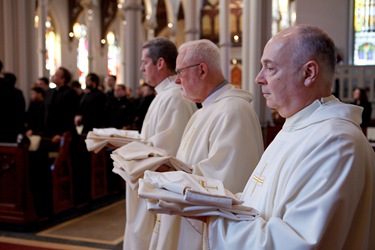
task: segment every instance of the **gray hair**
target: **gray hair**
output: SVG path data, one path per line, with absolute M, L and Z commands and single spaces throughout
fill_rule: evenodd
M 193 63 L 203 63 L 207 64 L 208 68 L 215 72 L 216 71 L 221 71 L 220 52 L 218 47 L 214 43 L 209 40 L 205 39 L 200 39 L 202 40 L 190 41 L 183 44 L 179 47 L 179 53 L 186 51 L 185 55 L 184 60 Z
M 296 49 L 293 53 L 293 63 L 297 66 L 308 61 L 313 59 L 317 61 L 321 68 L 324 72 L 330 82 L 333 81 L 337 59 L 335 45 L 332 39 L 321 29 L 315 26 L 309 25 L 297 25 L 298 38 L 296 41 Z

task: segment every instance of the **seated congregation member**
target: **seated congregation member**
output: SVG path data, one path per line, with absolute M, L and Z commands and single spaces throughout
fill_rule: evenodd
M 44 126 L 45 106 L 44 102 L 45 98 L 45 90 L 40 87 L 36 86 L 31 89 L 31 93 L 29 106 L 26 115 L 26 134 L 29 135 L 41 135 L 43 131 Z
M 366 136 L 367 134 L 367 127 L 369 127 L 371 122 L 372 112 L 372 103 L 368 100 L 367 93 L 366 89 L 362 88 L 355 88 L 353 91 L 352 96 L 353 94 L 353 100 L 352 104 L 360 106 L 363 108 L 362 117 L 362 122 L 360 125 Z
M 25 99 L 23 94 L 20 89 L 16 88 L 16 84 L 17 78 L 13 73 L 6 72 L 0 79 L 0 115 L 1 119 L 0 126 L 0 142 L 15 143 L 19 134 L 24 134 L 25 110 Z M 1 73 L 1 67 L 0 70 Z
M 36 84 L 35 82 L 36 87 L 40 87 L 41 88 L 46 92 L 50 90 L 49 83 L 49 79 L 46 77 L 39 77 L 36 82 Z
M 136 97 L 132 101 L 136 111 L 134 121 L 134 127 L 140 132 L 141 132 L 143 123 L 149 107 L 155 97 L 155 88 L 146 83 L 142 84 L 144 85 L 139 86 L 137 99 Z
M 209 40 L 199 40 L 186 43 L 180 46 L 176 64 L 176 83 L 180 85 L 184 96 L 194 102 L 202 104 L 202 108 L 197 111 L 191 118 L 185 129 L 176 157 L 193 168 L 193 174 L 222 180 L 229 191 L 238 192 L 244 188 L 248 179 L 263 153 L 263 142 L 259 120 L 251 104 L 253 97 L 249 92 L 236 88 L 225 79 L 221 69 L 219 48 Z M 153 236 L 156 244 L 155 249 L 201 249 L 202 245 L 203 225 L 200 221 L 183 218 L 179 216 L 162 214 L 160 221 L 160 227 L 156 226 Z
M 255 80 L 260 85 L 268 107 L 276 109 L 286 120 L 282 129 L 266 150 L 242 193 L 242 199 L 245 205 L 259 210 L 260 216 L 253 221 L 232 221 L 219 217 L 207 217 L 208 237 L 207 241 L 210 249 L 375 249 L 374 240 L 374 219 L 375 197 L 374 180 L 375 160 L 373 151 L 360 128 L 362 108 L 352 105 L 342 103 L 331 94 L 331 86 L 334 80 L 336 59 L 334 43 L 328 35 L 318 27 L 307 25 L 300 25 L 285 29 L 269 40 L 265 47 L 261 60 L 262 68 Z
M 57 87 L 46 93 L 45 104 L 45 122 L 43 136 L 51 139 L 52 143 L 56 143 L 60 142 L 61 137 L 65 131 L 70 131 L 75 132 L 74 117 L 77 111 L 79 99 L 75 91 L 70 87 L 68 85 L 71 80 L 71 73 L 67 69 L 63 67 L 59 67 L 56 71 L 54 75 L 52 76 L 51 81 L 56 84 Z
M 36 146 L 32 146 L 33 150 L 29 152 L 29 161 L 30 169 L 29 173 L 30 177 L 30 190 L 32 194 L 36 213 L 40 218 L 52 215 L 52 184 L 50 163 L 48 154 L 43 147 L 40 147 L 40 140 L 39 143 L 35 143 Z M 26 115 L 26 136 L 36 135 L 41 136 L 43 132 L 45 115 L 45 90 L 36 83 L 31 89 L 30 103 Z M 29 137 L 31 141 L 39 139 L 37 139 Z
M 115 75 L 107 75 L 104 80 L 104 86 L 105 90 L 104 90 L 107 100 L 107 105 L 110 102 L 114 99 L 114 94 L 117 78 Z
M 69 70 L 64 67 L 59 67 L 51 78 L 51 82 L 57 85 L 56 87 L 51 89 L 46 92 L 45 101 L 45 121 L 42 136 L 45 140 L 42 140 L 38 151 L 33 154 L 31 161 L 39 162 L 32 165 L 40 167 L 32 173 L 32 179 L 34 183 L 32 189 L 35 198 L 37 211 L 39 215 L 49 215 L 53 212 L 52 205 L 52 183 L 50 166 L 54 159 L 48 156 L 51 151 L 57 152 L 62 141 L 65 132 L 69 132 L 73 135 L 77 134 L 74 124 L 74 116 L 77 110 L 79 100 L 75 91 L 68 85 L 71 80 L 71 74 Z M 36 179 L 37 176 L 42 176 L 38 179 Z M 73 160 L 73 157 L 69 157 Z
M 82 133 L 86 134 L 94 128 L 102 128 L 105 124 L 106 100 L 107 102 L 106 96 L 103 92 L 98 89 L 99 84 L 100 80 L 97 74 L 93 73 L 89 73 L 86 77 L 86 87 L 85 94 L 81 98 L 79 103 L 78 110 L 74 119 L 75 126 L 83 125 Z
M 100 90 L 98 88 L 100 81 L 99 76 L 94 73 L 89 73 L 86 77 L 86 88 L 83 95 L 80 100 L 77 112 L 74 121 L 75 126 L 83 125 L 82 134 L 85 135 L 94 128 L 101 128 L 105 126 L 106 120 L 106 102 L 107 100 L 105 94 Z M 73 171 L 73 187 L 75 195 L 74 203 L 78 205 L 86 204 L 90 201 L 91 195 L 90 183 L 91 177 L 86 173 L 90 173 L 90 165 L 91 159 L 84 142 L 81 137 L 76 137 L 72 139 L 71 152 Z
M 73 90 L 75 90 L 76 93 L 78 97 L 79 101 L 80 101 L 84 94 L 84 90 L 82 88 L 81 83 L 77 80 L 73 80 L 70 85 L 71 86 Z
M 146 82 L 150 85 L 154 87 L 157 94 L 153 100 L 148 110 L 142 126 L 141 135 L 141 139 L 153 146 L 163 149 L 171 156 L 175 156 L 182 134 L 187 123 L 192 115 L 196 110 L 196 104 L 182 97 L 180 89 L 174 82 L 177 48 L 173 42 L 165 38 L 155 38 L 145 43 L 142 48 L 142 54 L 140 70 L 143 74 Z M 137 190 L 132 190 L 130 185 L 126 184 L 126 225 L 124 239 L 124 249 L 130 250 L 134 249 L 136 250 L 149 249 L 150 241 L 156 219 L 154 214 L 148 213 L 145 200 L 139 199 Z
M 109 119 L 108 123 L 108 127 L 113 127 L 119 129 L 131 129 L 133 125 L 134 116 L 135 114 L 135 110 L 132 103 L 126 96 L 126 89 L 125 85 L 121 84 L 116 84 L 114 91 L 114 97 L 109 103 L 107 110 L 108 110 Z

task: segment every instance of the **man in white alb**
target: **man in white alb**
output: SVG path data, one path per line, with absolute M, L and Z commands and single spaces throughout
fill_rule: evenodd
M 258 162 L 264 149 L 259 120 L 251 104 L 252 96 L 249 92 L 236 88 L 225 80 L 221 69 L 219 48 L 209 40 L 199 40 L 186 43 L 180 46 L 176 64 L 176 83 L 181 85 L 183 95 L 192 101 L 202 103 L 202 108 L 193 115 L 186 127 L 177 153 L 176 158 L 191 166 L 194 174 L 220 179 L 231 192 L 238 192 L 243 190 L 247 180 Z M 202 243 L 203 223 L 196 220 L 188 220 L 179 216 L 164 215 L 161 215 L 160 227 L 156 226 L 153 238 L 155 245 L 153 249 L 168 250 L 166 249 L 201 249 Z
M 171 156 L 175 156 L 185 127 L 191 116 L 197 109 L 196 104 L 182 97 L 179 86 L 175 84 L 174 80 L 177 49 L 173 42 L 165 38 L 156 38 L 147 42 L 143 46 L 140 70 L 143 72 L 146 83 L 154 87 L 157 93 L 149 108 L 142 126 L 141 135 L 142 140 L 153 146 L 163 149 Z M 128 184 L 126 187 L 126 223 L 123 247 L 127 250 L 139 250 L 148 249 L 156 218 L 156 216 L 147 211 L 145 199 L 138 199 L 137 190 L 132 190 Z
M 268 106 L 277 110 L 286 120 L 281 131 L 267 148 L 242 194 L 246 206 L 252 207 L 260 212 L 260 217 L 252 221 L 235 222 L 219 217 L 207 217 L 208 236 L 206 248 L 212 249 L 375 249 L 374 215 L 375 201 L 374 177 L 375 159 L 373 150 L 360 129 L 362 109 L 353 105 L 343 104 L 331 94 L 331 87 L 334 79 L 336 59 L 334 42 L 319 28 L 308 25 L 301 25 L 285 29 L 273 37 L 266 45 L 261 60 L 262 68 L 255 80 L 261 87 Z

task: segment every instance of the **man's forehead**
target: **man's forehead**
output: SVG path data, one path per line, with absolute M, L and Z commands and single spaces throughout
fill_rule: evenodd
M 177 67 L 183 63 L 185 61 L 183 59 L 184 57 L 180 55 L 178 55 L 176 59 L 176 67 Z

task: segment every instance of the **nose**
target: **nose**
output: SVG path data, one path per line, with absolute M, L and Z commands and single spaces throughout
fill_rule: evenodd
M 263 75 L 263 70 L 261 70 L 258 74 L 255 79 L 255 82 L 260 85 L 265 85 L 266 83 L 265 79 Z

